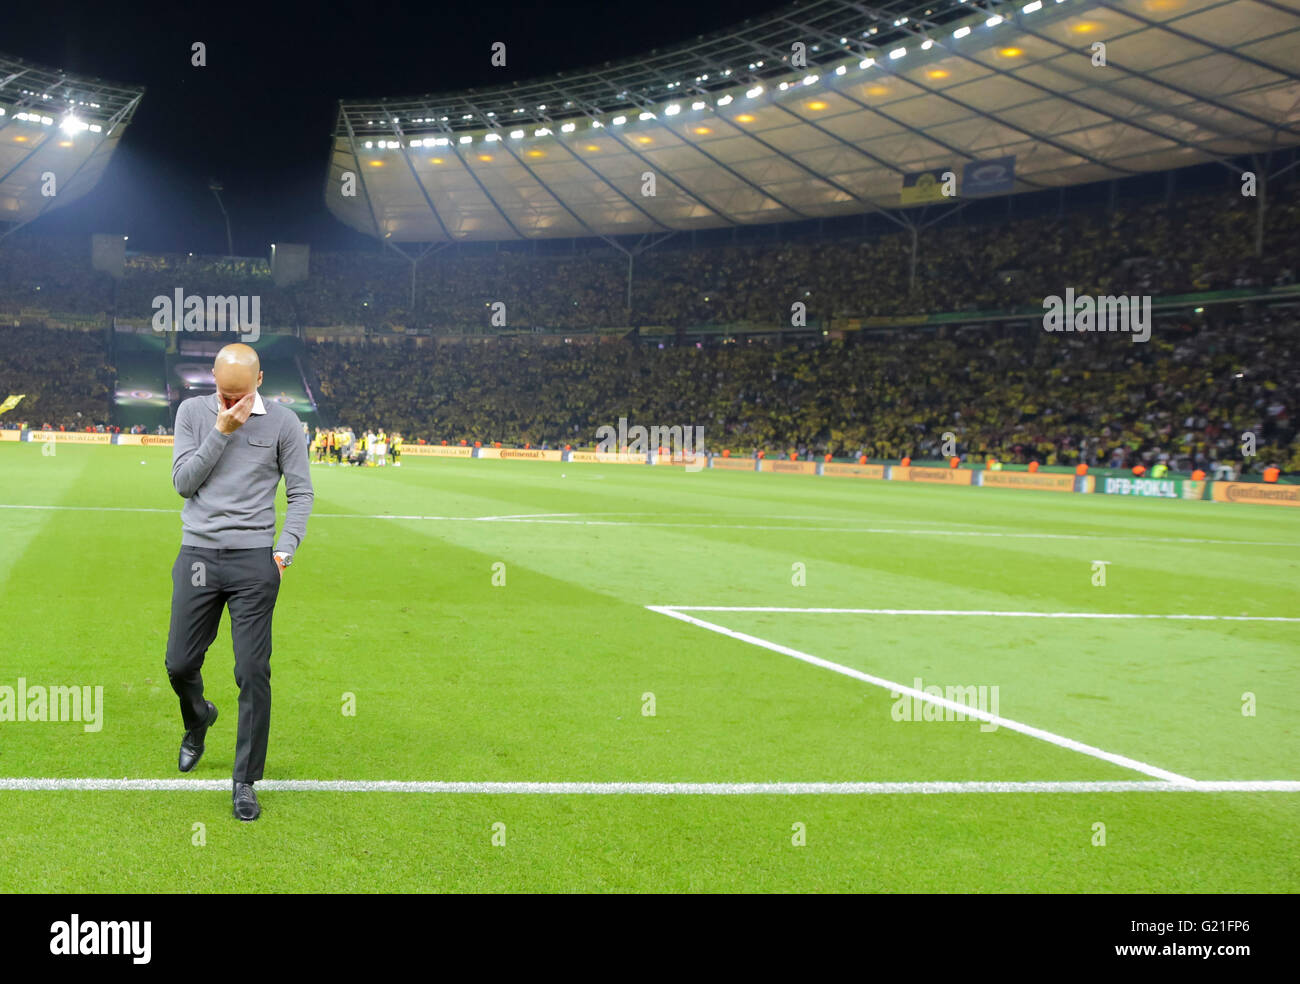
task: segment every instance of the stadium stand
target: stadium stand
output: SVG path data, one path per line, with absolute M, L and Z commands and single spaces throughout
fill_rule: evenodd
M 361 253 L 314 254 L 310 279 L 294 287 L 275 288 L 264 260 L 131 254 L 115 297 L 112 280 L 89 269 L 88 244 L 17 236 L 0 244 L 0 316 L 9 321 L 67 314 L 148 323 L 155 295 L 170 295 L 178 285 L 200 294 L 260 296 L 263 323 L 271 328 L 351 326 L 441 334 L 489 333 L 486 305 L 495 299 L 506 302 L 511 328 L 594 331 L 641 326 L 689 327 L 709 323 L 778 327 L 793 298 L 806 302 L 810 319 L 1003 310 L 1036 304 L 1068 283 L 1081 293 L 1150 293 L 1156 295 L 1295 284 L 1300 265 L 1300 205 L 1294 181 L 1273 190 L 1262 235 L 1262 255 L 1255 256 L 1255 205 L 1235 191 L 1193 194 L 1099 210 L 1083 204 L 1064 212 L 936 226 L 924 235 L 914 290 L 908 291 L 909 248 L 904 233 L 883 231 L 869 238 L 753 245 L 664 248 L 644 254 L 638 267 L 632 313 L 625 309 L 627 262 L 608 248 L 553 255 L 510 250 L 437 254 L 420 268 L 411 312 L 411 265 L 400 257 Z
M 115 374 L 106 354 L 102 333 L 73 330 L 57 330 L 38 327 L 0 327 L 0 390 L 7 394 L 24 394 L 24 401 L 0 419 L 0 425 L 11 427 L 22 421 L 34 427 L 74 430 L 110 426 L 111 404 Z
M 622 341 L 543 345 L 516 338 L 495 344 L 316 344 L 310 350 L 326 402 L 339 420 L 399 429 L 409 440 L 589 446 L 598 427 L 619 419 L 702 424 L 709 449 L 898 459 L 906 455 L 936 457 L 943 432 L 956 434 L 961 454 L 1017 462 L 1130 466 L 1162 460 L 1181 473 L 1236 459 L 1241 432 L 1256 432 L 1260 463 L 1279 460 L 1287 471 L 1300 470 L 1300 451 L 1294 415 L 1300 388 L 1295 315 L 1263 315 L 1252 321 L 1159 329 L 1145 345 L 1116 336 L 1057 336 L 1033 326 L 931 333 L 855 334 L 826 343 L 740 344 L 654 348 Z
M 323 256 L 313 259 L 313 277 L 296 296 L 302 325 L 336 324 L 340 312 L 351 312 L 350 322 L 390 323 L 441 334 L 487 330 L 486 302 L 505 300 L 514 325 L 583 330 L 632 325 L 688 326 L 709 323 L 777 323 L 794 298 L 806 301 L 811 319 L 1003 309 L 1033 304 L 1070 282 L 1081 292 L 1101 294 L 1124 291 L 1159 294 L 1294 284 L 1300 265 L 1300 209 L 1291 188 L 1272 201 L 1265 225 L 1262 257 L 1254 257 L 1254 204 L 1235 192 L 1189 195 L 1170 202 L 1136 202 L 1112 211 L 1081 206 L 1059 214 L 938 226 L 925 232 L 914 290 L 908 291 L 909 239 L 904 232 L 887 232 L 840 241 L 651 250 L 638 261 L 633 314 L 624 309 L 627 261 L 610 249 L 559 257 L 510 251 L 433 258 L 416 286 L 416 317 L 409 312 L 410 266 L 400 258 Z
M 0 245 L 0 314 L 8 324 L 135 322 L 141 334 L 120 334 L 113 382 L 100 334 L 7 332 L 3 386 L 28 394 L 27 416 L 69 427 L 108 421 L 103 389 L 115 387 L 118 425 L 167 425 L 166 395 L 184 390 L 147 327 L 152 296 L 174 290 L 262 296 L 264 322 L 316 338 L 309 365 L 270 361 L 275 391 L 310 415 L 309 378 L 333 420 L 400 430 L 409 439 L 573 445 L 590 442 L 596 427 L 625 415 L 702 423 L 711 447 L 888 458 L 927 454 L 944 430 L 959 432 L 963 452 L 1007 460 L 1124 465 L 1165 456 L 1182 472 L 1231 458 L 1237 434 L 1249 430 L 1261 435 L 1256 471 L 1275 461 L 1285 473 L 1300 471 L 1293 415 L 1298 389 L 1293 308 L 1226 309 L 1171 329 L 1168 318 L 1148 346 L 1055 337 L 1032 327 L 860 336 L 852 331 L 754 343 L 759 331 L 730 346 L 721 334 L 699 349 L 674 346 L 672 329 L 712 322 L 773 328 L 791 296 L 806 298 L 816 322 L 833 328 L 848 316 L 1007 309 L 1034 305 L 1064 282 L 1095 292 L 1259 291 L 1293 284 L 1300 257 L 1300 209 L 1293 184 L 1275 188 L 1258 261 L 1253 255 L 1254 213 L 1233 192 L 1189 194 L 1166 202 L 1131 202 L 1115 209 L 936 227 L 927 238 L 915 293 L 906 290 L 906 257 L 896 233 L 869 239 L 675 249 L 647 254 L 640 269 L 634 320 L 622 309 L 626 272 L 621 260 L 592 251 L 556 256 L 507 251 L 442 256 L 418 284 L 417 309 L 442 312 L 434 324 L 409 324 L 410 267 L 403 260 L 368 254 L 318 254 L 305 284 L 276 289 L 263 260 L 132 254 L 119 287 L 90 269 L 87 244 L 19 235 Z M 488 346 L 447 344 L 418 348 L 383 327 L 462 338 L 483 334 L 485 285 L 508 284 L 503 297 L 514 311 L 539 311 L 534 323 L 573 332 L 581 342 L 624 333 L 630 320 L 669 327 L 667 349 L 620 343 L 538 345 L 559 336 L 528 336 Z M 352 326 L 396 346 L 324 341 L 314 327 Z M 70 368 L 54 362 L 49 340 L 72 353 Z

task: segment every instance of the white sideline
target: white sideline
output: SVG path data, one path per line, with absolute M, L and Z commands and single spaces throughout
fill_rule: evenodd
M 1172 783 L 1194 784 L 1195 780 L 1125 756 L 1120 755 L 958 702 L 879 677 L 776 643 L 687 615 L 676 607 L 664 606 L 646 606 L 649 610 L 821 667 L 890 691 L 908 695 L 916 699 L 958 712 L 969 718 L 995 724 L 999 727 L 1014 731 Z
M 297 792 L 357 792 L 498 795 L 782 795 L 1039 794 L 1079 794 L 1145 792 L 1169 793 L 1300 792 L 1300 781 L 1269 780 L 1265 781 L 1031 781 L 991 782 L 969 781 L 899 782 L 523 782 L 337 780 L 263 780 L 256 783 L 257 790 Z M 230 792 L 230 780 L 59 778 L 0 778 L 0 791 L 73 791 Z
M 646 606 L 662 613 L 690 611 L 804 614 L 853 614 L 919 616 L 963 616 L 1072 619 L 1151 619 L 1224 621 L 1300 622 L 1300 617 L 1196 614 L 1163 614 L 1017 611 L 983 610 L 833 608 L 811 608 L 768 606 L 707 606 L 673 605 L 669 606 Z
M 514 516 L 451 516 L 416 514 L 354 514 L 312 513 L 312 519 L 339 519 L 440 522 L 491 522 L 554 525 L 774 531 L 788 531 L 810 533 L 853 533 L 875 535 L 990 537 L 1007 539 L 1104 541 L 1214 545 L 1241 547 L 1300 547 L 1300 542 L 1246 540 L 1135 535 L 1112 533 L 1063 534 L 961 529 L 924 529 L 900 527 L 814 526 L 725 523 L 697 523 L 551 518 L 559 514 L 534 514 Z M 179 509 L 151 507 L 115 507 L 0 503 L 0 509 L 100 512 L 148 513 L 178 515 Z

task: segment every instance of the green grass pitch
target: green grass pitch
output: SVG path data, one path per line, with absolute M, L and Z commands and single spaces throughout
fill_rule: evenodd
M 217 789 L 0 789 L 0 892 L 446 891 L 1293 892 L 1300 890 L 1300 792 L 1021 787 L 1013 791 L 744 792 L 743 783 L 1167 783 L 1166 779 L 1068 745 L 1069 741 L 1194 781 L 1300 781 L 1300 669 L 1296 621 L 1083 619 L 786 611 L 686 611 L 707 628 L 646 606 L 1300 616 L 1300 516 L 1286 509 L 779 475 L 576 464 L 407 458 L 402 469 L 312 468 L 317 498 L 307 538 L 284 582 L 275 620 L 272 732 L 260 821 L 245 825 L 230 817 L 229 784 L 237 706 L 227 623 L 208 654 L 205 683 L 222 713 L 198 770 L 184 778 L 174 768 L 182 726 L 162 665 L 181 501 L 170 486 L 170 449 L 1 444 L 0 449 L 0 684 L 103 686 L 103 729 L 89 734 L 79 722 L 0 722 L 0 779 L 169 779 L 225 782 Z M 901 698 L 853 673 L 907 685 L 997 688 L 997 715 L 1059 737 L 1060 742 L 977 721 L 894 720 Z M 722 784 L 705 793 L 304 790 L 270 785 L 275 780 Z M 1095 560 L 1107 561 L 1104 586 L 1093 585 Z

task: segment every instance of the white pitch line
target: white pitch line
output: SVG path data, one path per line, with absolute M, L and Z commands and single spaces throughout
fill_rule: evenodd
M 816 782 L 580 782 L 318 780 L 260 780 L 255 788 L 265 791 L 308 792 L 358 792 L 493 795 L 703 795 L 710 796 L 765 795 L 1062 794 L 1125 793 L 1129 792 L 1194 793 L 1268 792 L 1300 793 L 1300 781 L 1275 780 L 1255 781 L 1050 781 Z M 0 791 L 77 791 L 228 792 L 231 787 L 229 780 L 66 778 L 0 778 Z
M 692 611 L 801 614 L 853 614 L 907 616 L 955 616 L 1078 619 L 1133 619 L 1276 622 L 1294 623 L 1300 621 L 1299 617 L 1197 614 L 1164 614 L 1018 611 L 983 610 L 911 609 L 831 608 L 810 608 L 767 606 L 706 606 L 672 605 L 668 606 L 646 606 L 656 611 Z
M 62 511 L 126 512 L 137 513 L 169 513 L 179 515 L 179 509 L 171 509 L 144 507 L 77 506 L 65 505 L 25 504 L 0 504 L 0 508 L 10 509 Z
M 952 700 L 897 683 L 764 639 L 696 618 L 674 608 L 659 606 L 645 606 L 650 610 L 808 663 L 870 684 L 960 713 L 967 717 L 993 724 L 1014 731 L 1169 782 L 1191 784 L 1195 780 L 1128 757 L 1117 754 Z
M 475 520 L 482 522 L 548 518 L 561 517 L 571 517 L 583 515 L 579 513 L 550 513 L 548 514 L 516 514 L 493 516 L 474 517 Z
M 312 519 L 334 519 L 445 522 L 494 522 L 527 524 L 674 529 L 706 529 L 758 531 L 762 532 L 785 531 L 805 533 L 849 533 L 875 535 L 986 537 L 993 538 L 1039 540 L 1110 541 L 1177 544 L 1220 545 L 1238 547 L 1300 547 L 1300 542 L 1132 535 L 1121 533 L 1069 534 L 957 529 L 928 529 L 870 526 L 808 526 L 734 523 L 695 523 L 547 518 L 555 514 L 532 514 L 516 516 L 452 516 L 417 514 L 356 514 L 312 513 Z M 0 504 L 0 509 L 25 509 L 32 510 L 153 513 L 179 516 L 179 509 L 25 504 Z
M 1106 541 L 1242 546 L 1299 547 L 1297 542 L 1238 540 L 1180 537 L 1161 537 L 1113 533 L 1103 534 L 1064 534 L 945 529 L 924 529 L 889 527 L 835 526 L 804 526 L 726 523 L 637 522 L 607 520 L 498 518 L 502 522 L 577 526 L 768 531 L 789 531 L 807 533 L 852 533 L 878 535 L 991 537 L 1008 539 Z M 473 521 L 479 517 L 453 517 L 409 515 L 312 514 L 315 518 L 384 519 L 446 521 Z

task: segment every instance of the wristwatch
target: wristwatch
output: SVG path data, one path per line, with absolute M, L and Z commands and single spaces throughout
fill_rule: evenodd
M 286 568 L 291 565 L 292 561 L 288 554 L 281 552 L 275 552 L 273 555 L 282 568 Z

